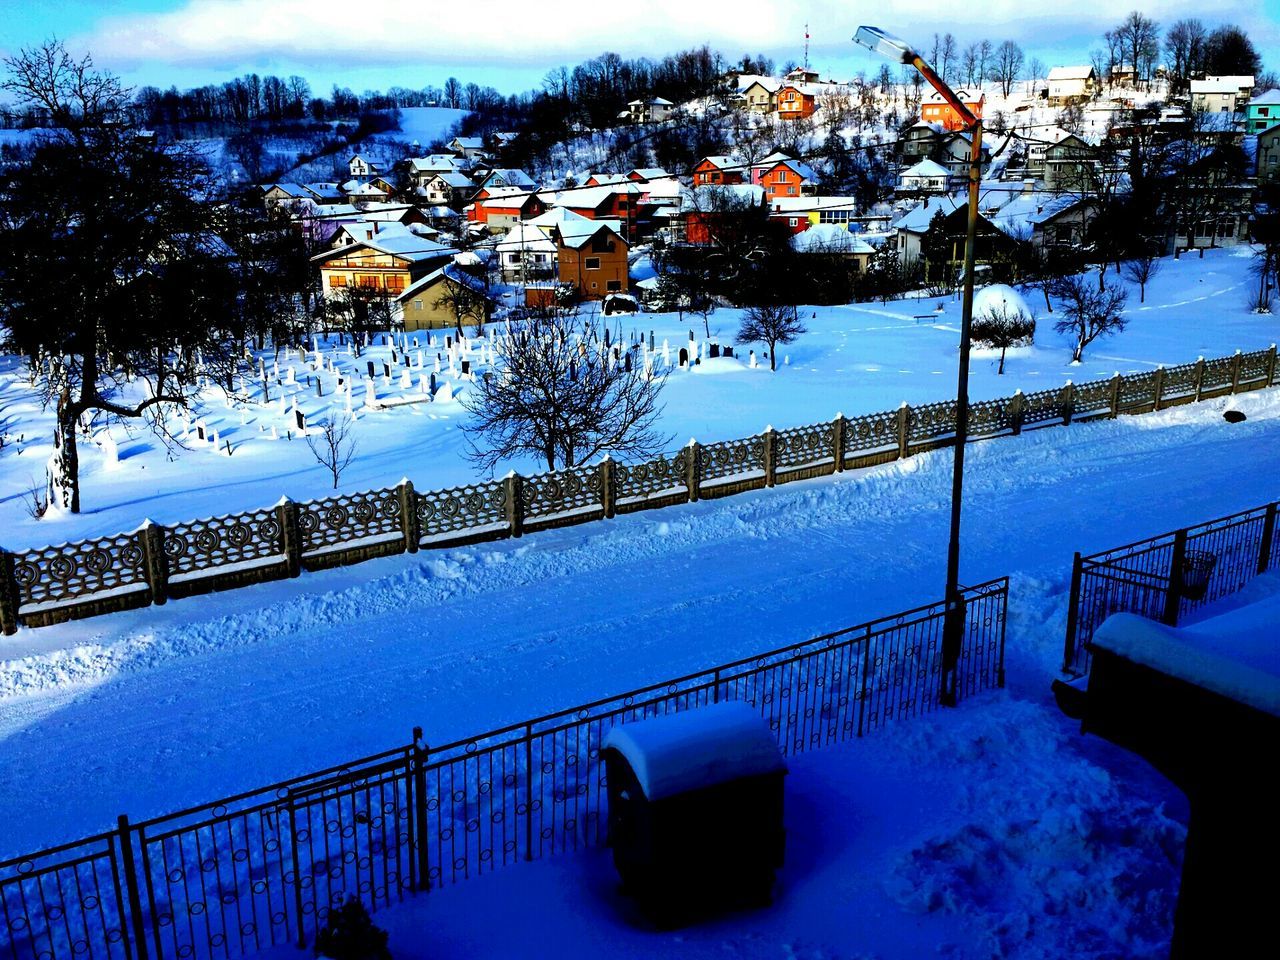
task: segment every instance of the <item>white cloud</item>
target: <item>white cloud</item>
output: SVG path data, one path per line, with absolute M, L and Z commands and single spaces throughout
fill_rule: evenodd
M 1096 36 L 1124 14 L 1114 2 L 1083 0 L 1049 14 L 1029 14 L 1027 0 L 985 0 L 984 4 L 947 9 L 943 20 L 940 0 L 881 0 L 876 4 L 826 0 L 798 4 L 748 0 L 711 6 L 684 0 L 646 0 L 642 3 L 594 4 L 556 0 L 533 3 L 510 0 L 480 0 L 451 4 L 419 0 L 381 0 L 365 6 L 346 0 L 190 0 L 173 12 L 106 17 L 77 42 L 106 62 L 212 66 L 283 60 L 332 68 L 379 64 L 554 64 L 574 62 L 609 49 L 628 56 L 662 54 L 705 41 L 731 57 L 743 52 L 801 49 L 804 23 L 809 22 L 815 50 L 843 51 L 859 21 L 869 20 L 924 44 L 935 30 L 951 30 L 962 42 L 984 36 L 995 40 L 1011 37 L 1033 46 L 1055 46 L 1071 34 Z M 1165 23 L 1182 16 L 1205 16 L 1204 4 L 1195 0 L 1132 0 L 1149 15 Z M 1216 0 L 1211 18 L 1265 24 L 1257 0 Z

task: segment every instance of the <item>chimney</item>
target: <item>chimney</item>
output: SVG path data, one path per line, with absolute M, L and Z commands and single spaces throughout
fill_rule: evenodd
M 1022 182 L 1022 193 L 1024 196 L 1031 195 L 1034 191 L 1036 182 L 1034 178 L 1025 178 Z

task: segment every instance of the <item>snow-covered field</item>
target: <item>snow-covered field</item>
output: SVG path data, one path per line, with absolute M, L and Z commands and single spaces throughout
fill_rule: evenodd
M 324 373 L 323 397 L 305 383 L 316 376 L 295 354 L 278 362 L 281 378 L 293 367 L 295 384 L 271 383 L 268 405 L 252 377 L 245 392 L 251 402 L 229 406 L 220 387 L 207 390 L 192 418 L 218 434 L 222 454 L 192 437 L 189 450 L 165 451 L 147 432 L 120 426 L 112 428 L 116 456 L 87 443 L 82 451 L 84 514 L 36 522 L 26 514 L 23 493 L 42 482 L 53 427 L 14 360 L 0 360 L 0 427 L 11 439 L 0 455 L 0 540 L 11 549 L 131 530 L 145 517 L 164 523 L 266 506 L 285 495 L 301 500 L 329 494 L 332 482 L 296 432 L 293 402 L 312 424 L 345 404 L 336 394 L 337 374 Z M 665 390 L 661 425 L 675 449 L 692 437 L 707 442 L 753 435 L 769 425 L 780 428 L 895 408 L 902 402 L 923 403 L 954 396 L 959 304 L 954 300 L 914 300 L 802 309 L 809 333 L 782 351 L 790 361 L 775 373 L 740 362 L 723 361 L 672 374 Z M 1080 366 L 1071 366 L 1069 339 L 1056 333 L 1038 293 L 1027 298 L 1040 315 L 1035 347 L 1011 350 L 1003 376 L 996 376 L 997 356 L 976 353 L 970 391 L 975 399 L 1025 392 L 1177 363 L 1265 348 L 1277 339 L 1280 322 L 1248 313 L 1249 251 L 1242 248 L 1164 262 L 1142 306 L 1133 295 L 1126 332 L 1090 345 Z M 384 383 L 381 364 L 391 361 L 390 348 L 380 345 L 358 360 L 333 343 L 322 349 L 347 375 L 363 375 L 373 359 L 382 410 L 360 413 L 357 429 L 359 457 L 341 478 L 344 490 L 390 487 L 407 475 L 423 491 L 475 480 L 461 426 L 466 415 L 459 403 L 399 402 L 424 399 L 420 381 L 434 371 L 439 342 L 428 348 L 421 334 L 406 386 L 402 366 Z M 692 332 L 703 340 L 702 318 L 643 313 L 619 320 L 623 335 L 654 333 L 658 348 L 667 339 L 673 354 Z M 722 309 L 710 317 L 711 333 L 729 344 L 738 328 L 739 310 Z M 461 395 L 467 384 L 449 373 L 447 357 L 436 380 Z M 508 465 L 529 474 L 543 468 L 532 457 Z M 354 403 L 359 413 L 365 389 L 357 382 Z

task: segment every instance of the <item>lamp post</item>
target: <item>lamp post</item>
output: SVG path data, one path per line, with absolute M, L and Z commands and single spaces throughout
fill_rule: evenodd
M 964 630 L 964 602 L 959 586 L 960 531 L 964 461 L 969 419 L 968 385 L 974 281 L 975 248 L 981 167 L 981 122 L 927 62 L 905 42 L 875 27 L 860 26 L 853 38 L 854 42 L 890 60 L 914 67 L 947 102 L 964 123 L 970 135 L 966 242 L 965 247 L 960 347 L 958 368 L 952 492 L 945 595 L 946 611 L 944 618 L 940 699 L 945 705 L 955 705 L 957 698 L 957 670 Z

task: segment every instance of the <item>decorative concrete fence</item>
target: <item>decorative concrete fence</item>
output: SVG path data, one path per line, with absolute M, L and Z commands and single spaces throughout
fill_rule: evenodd
M 641 463 L 605 462 L 526 477 L 515 475 L 441 491 L 418 492 L 410 481 L 382 490 L 342 494 L 301 503 L 285 499 L 274 507 L 166 526 L 149 524 L 133 532 L 62 545 L 0 553 L 0 628 L 12 634 L 19 625 L 40 626 L 251 584 L 420 549 L 458 546 L 608 518 L 631 512 L 720 497 L 879 464 L 954 443 L 956 404 L 948 401 L 779 430 L 769 429 L 756 437 L 689 446 Z M 1276 348 L 1095 381 L 971 404 L 969 438 L 1020 434 L 1024 429 L 1151 412 L 1171 406 L 1272 386 L 1276 375 Z

